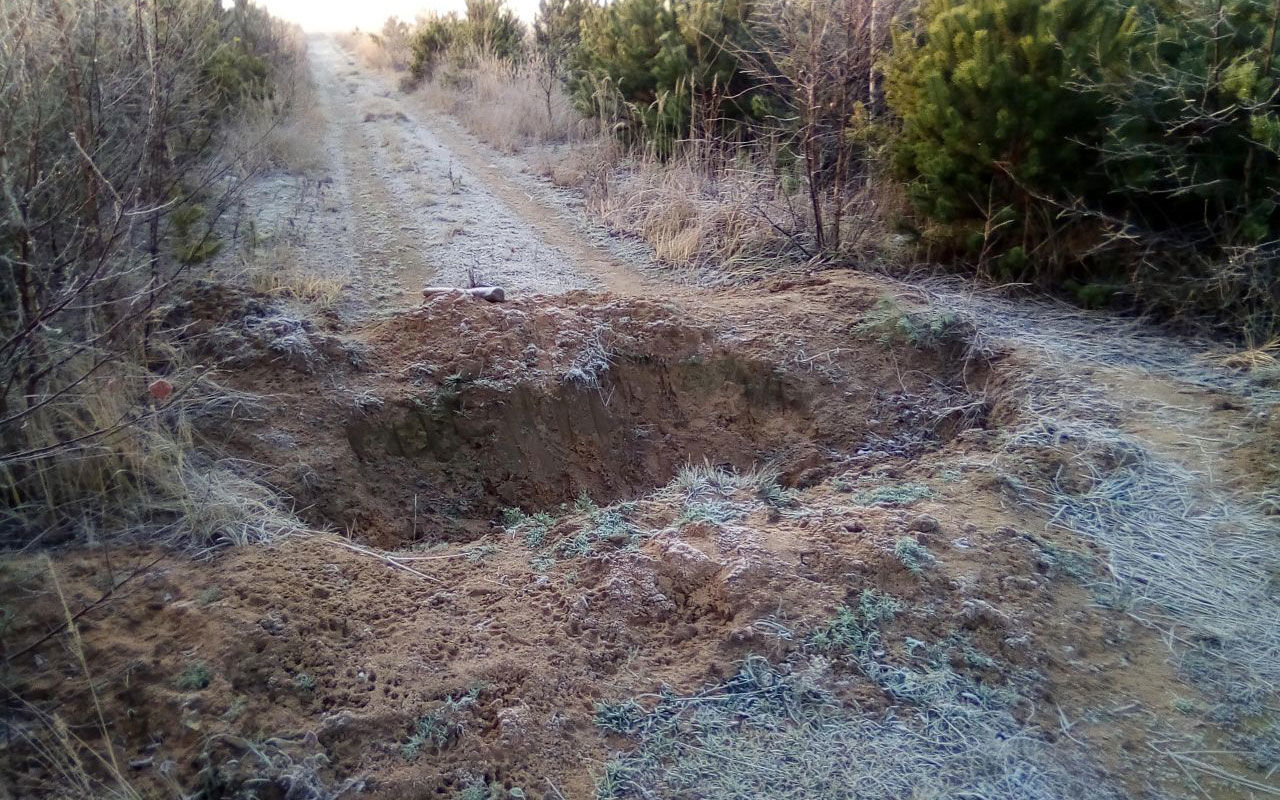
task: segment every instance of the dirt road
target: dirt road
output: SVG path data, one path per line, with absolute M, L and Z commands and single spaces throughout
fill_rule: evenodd
M 367 311 L 391 310 L 418 303 L 423 285 L 466 286 L 471 278 L 503 287 L 511 294 L 552 293 L 576 289 L 605 289 L 632 294 L 643 286 L 637 272 L 583 235 L 563 201 L 479 150 L 445 120 L 432 121 L 425 110 L 394 88 L 390 77 L 358 69 L 353 59 L 330 38 L 315 37 L 308 48 L 316 94 L 311 126 L 318 178 L 301 182 L 287 177 L 264 181 L 249 201 L 261 230 L 271 236 L 287 229 L 304 249 L 306 270 L 344 282 L 349 300 Z

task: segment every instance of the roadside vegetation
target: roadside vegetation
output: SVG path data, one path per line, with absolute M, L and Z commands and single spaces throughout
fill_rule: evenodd
M 186 353 L 182 340 L 182 290 L 225 245 L 220 222 L 237 201 L 245 180 L 276 152 L 280 113 L 290 105 L 303 47 L 299 33 L 245 2 L 226 9 L 217 0 L 166 0 L 143 7 L 122 0 L 91 4 L 6 3 L 0 17 L 0 180 L 4 193 L 0 238 L 0 384 L 0 469 L 6 488 L 0 512 L 5 544 L 53 543 L 77 536 L 143 535 L 203 546 L 219 541 L 242 542 L 272 536 L 294 524 L 285 508 L 248 473 L 198 448 L 200 425 L 252 400 L 231 397 Z
M 104 547 L 151 541 L 192 550 L 271 539 L 301 526 L 288 507 L 252 468 L 208 446 L 203 432 L 232 417 L 262 410 L 256 397 L 223 389 L 210 369 L 199 364 L 184 336 L 187 291 L 228 243 L 224 221 L 255 172 L 291 157 L 282 115 L 294 103 L 305 51 L 301 34 L 250 3 L 223 4 L 220 0 L 104 0 L 92 4 L 17 0 L 0 5 L 0 485 L 0 547 L 17 552 L 72 543 Z M 51 797 L 139 797 L 100 712 L 90 729 L 69 725 L 58 712 L 28 703 L 12 673 L 14 648 L 6 641 L 4 723 L 10 742 L 41 765 Z M 97 698 L 91 657 L 86 657 L 76 623 L 80 601 L 57 590 L 67 642 L 77 665 L 66 681 Z M 204 689 L 212 677 L 205 663 L 193 660 L 171 683 L 183 692 Z M 100 603 L 141 573 L 121 571 L 104 582 Z M 56 564 L 47 559 L 36 571 L 59 588 Z M 5 572 L 10 588 L 27 580 Z M 2 792 L 15 790 L 8 774 Z
M 465 14 L 423 17 L 415 27 L 391 19 L 380 36 L 359 37 L 375 65 L 402 64 L 433 105 L 455 113 L 473 132 L 503 150 L 570 142 L 544 158 L 550 178 L 586 190 L 590 209 L 618 230 L 644 237 L 669 264 L 761 275 L 788 261 L 867 264 L 892 272 L 929 266 L 977 275 L 990 283 L 1037 286 L 1089 307 L 1116 307 L 1261 346 L 1280 334 L 1276 272 L 1280 123 L 1277 6 L 1268 0 L 1054 0 L 802 0 L 798 2 L 715 0 L 625 0 L 605 5 L 583 0 L 544 0 L 530 30 L 497 0 L 471 0 Z

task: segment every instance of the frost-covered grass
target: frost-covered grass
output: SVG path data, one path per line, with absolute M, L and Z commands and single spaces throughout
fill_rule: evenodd
M 862 800 L 901 800 L 905 798 L 984 798 L 988 800 L 1035 800 L 1118 797 L 1084 767 L 1021 728 L 1005 710 L 977 704 L 965 697 L 962 682 L 934 681 L 917 694 L 922 703 L 897 705 L 882 714 L 842 706 L 827 692 L 829 663 L 817 657 L 796 671 L 775 667 L 760 658 L 749 658 L 735 677 L 687 697 L 669 693 L 597 707 L 597 725 L 637 738 L 636 748 L 607 762 L 599 778 L 596 796 L 602 800 L 627 797 L 770 798 L 858 798 Z

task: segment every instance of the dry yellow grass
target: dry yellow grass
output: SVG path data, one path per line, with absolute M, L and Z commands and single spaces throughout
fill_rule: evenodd
M 562 188 L 584 189 L 618 167 L 625 157 L 624 147 L 613 137 L 593 136 L 566 144 L 549 146 L 533 149 L 528 154 L 528 159 L 535 173 L 550 180 L 553 185 Z
M 339 303 L 343 295 L 343 282 L 313 273 L 300 266 L 302 250 L 294 245 L 276 245 L 254 250 L 244 261 L 244 281 L 253 292 L 270 296 L 295 299 L 309 304 L 320 310 L 330 310 Z
M 519 152 L 530 145 L 582 141 L 591 137 L 595 126 L 577 113 L 555 79 L 536 63 L 514 67 L 492 58 L 476 58 L 469 67 L 442 69 L 435 79 L 421 86 L 418 93 L 428 107 L 455 117 L 473 134 L 494 148 L 507 153 Z
M 589 190 L 588 209 L 613 229 L 637 235 L 650 244 L 660 262 L 679 267 L 733 267 L 778 257 L 788 250 L 787 239 L 761 220 L 758 208 L 772 196 L 766 179 L 750 173 L 721 174 L 711 178 L 690 159 L 661 162 L 649 159 L 636 159 L 602 176 Z
M 1217 357 L 1214 361 L 1224 367 L 1245 371 L 1253 371 L 1277 366 L 1280 362 L 1277 357 L 1280 353 L 1280 336 L 1262 345 L 1248 348 Z
M 150 535 L 171 543 L 204 546 L 216 543 L 242 544 L 305 528 L 267 486 L 199 451 L 196 424 L 231 412 L 244 413 L 258 404 L 257 398 L 224 390 L 198 368 L 183 364 L 182 353 L 157 341 L 152 346 L 151 358 L 166 361 L 169 369 L 161 377 L 128 360 L 96 373 L 78 392 L 29 415 L 24 425 L 26 455 L 11 453 L 0 469 L 0 481 L 11 487 L 22 487 L 22 493 L 3 509 L 8 523 L 39 538 L 57 530 L 71 513 L 81 533 Z M 174 390 L 170 396 L 158 399 L 148 389 L 159 378 Z M 83 364 L 71 363 L 67 369 L 87 371 Z M 90 507 L 92 514 L 75 512 Z
M 291 272 L 275 272 L 259 271 L 251 274 L 249 278 L 250 287 L 253 291 L 271 296 L 297 299 L 324 309 L 329 309 L 335 306 L 342 297 L 342 284 L 335 280 L 311 274 Z

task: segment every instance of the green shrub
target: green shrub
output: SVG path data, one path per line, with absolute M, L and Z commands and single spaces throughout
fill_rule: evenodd
M 524 52 L 525 29 L 523 24 L 503 0 L 466 0 L 466 24 L 463 29 L 467 43 L 474 53 L 495 57 L 500 60 L 514 63 L 520 60 Z
M 630 698 L 617 702 L 598 702 L 595 706 L 594 722 L 598 727 L 609 732 L 627 735 L 637 732 L 642 726 L 647 716 L 646 710 L 635 700 Z
M 1104 139 L 1108 103 L 1103 93 L 1084 84 L 1125 59 L 1135 42 L 1136 14 L 1109 0 L 926 0 L 921 8 L 918 29 L 896 36 L 887 100 L 902 120 L 901 134 L 894 140 L 893 167 L 908 184 L 913 206 L 927 218 L 943 224 L 951 246 L 971 254 L 996 249 L 1005 255 L 1001 265 L 1009 277 L 1057 278 L 1041 273 L 1064 266 L 1032 250 L 1051 235 L 1057 214 L 1052 201 L 1096 196 L 1105 190 L 1098 184 L 1096 146 Z
M 1143 42 L 1130 69 L 1095 87 L 1107 96 L 1111 110 L 1101 151 L 1101 168 L 1111 192 L 1108 214 L 1124 220 L 1133 243 L 1126 255 L 1133 269 L 1134 288 L 1148 305 L 1215 316 L 1248 336 L 1265 342 L 1280 328 L 1275 310 L 1280 308 L 1280 278 L 1275 243 L 1280 237 L 1280 68 L 1276 59 L 1279 6 L 1269 0 L 1176 0 L 1154 4 L 1143 16 Z
M 926 221 L 926 238 L 939 256 L 959 256 L 1005 279 L 1028 280 L 1069 291 L 1085 306 L 1102 306 L 1127 297 L 1167 318 L 1190 311 L 1196 319 L 1213 319 L 1248 337 L 1266 341 L 1280 326 L 1280 272 L 1276 243 L 1280 238 L 1280 71 L 1276 57 L 1280 7 L 1265 0 L 925 0 L 915 27 L 896 36 L 888 97 L 903 126 L 893 148 L 893 169 L 906 182 L 914 208 Z
M 411 55 L 410 72 L 415 80 L 429 80 L 433 77 L 435 69 L 448 53 L 460 36 L 461 29 L 464 23 L 453 12 L 445 15 L 430 15 L 423 20 L 410 39 L 410 49 Z
M 203 662 L 198 661 L 189 663 L 177 677 L 174 682 L 178 689 L 185 691 L 195 691 L 202 690 L 208 687 L 212 680 L 213 674 L 209 667 Z
M 517 63 L 523 57 L 525 32 L 523 24 L 503 0 L 467 0 L 463 18 L 454 13 L 429 15 L 421 21 L 409 41 L 411 58 L 410 71 L 415 80 L 430 80 L 439 66 L 447 61 L 461 66 L 474 56 L 492 57 L 510 63 Z
M 543 59 L 552 75 L 559 77 L 579 59 L 579 47 L 582 23 L 595 7 L 590 0 L 540 0 L 538 11 L 533 24 L 534 44 L 538 53 Z
M 815 629 L 809 638 L 808 645 L 815 650 L 839 657 L 851 657 L 857 660 L 864 660 L 872 656 L 881 643 L 881 628 L 903 610 L 903 605 L 895 598 L 872 589 L 865 589 L 860 596 L 858 605 L 854 607 L 843 605 L 837 608 L 835 617 Z
M 443 751 L 463 733 L 463 717 L 465 712 L 474 705 L 479 695 L 479 688 L 473 688 L 465 694 L 457 697 L 447 696 L 441 705 L 432 711 L 419 717 L 410 736 L 401 746 L 401 752 L 406 760 L 414 760 L 425 747 L 435 754 Z
M 259 98 L 265 96 L 269 87 L 269 65 L 265 59 L 246 50 L 240 39 L 236 38 L 217 47 L 209 58 L 205 66 L 206 77 L 219 108 L 231 108 L 247 98 Z
M 884 346 L 908 345 L 917 349 L 937 351 L 956 346 L 962 347 L 971 339 L 971 329 L 953 312 L 935 309 L 908 310 L 904 308 L 892 297 L 884 297 L 879 300 L 863 321 L 854 326 L 853 331 L 856 335 L 875 337 Z
M 897 539 L 894 550 L 896 558 L 909 571 L 916 575 L 922 575 L 927 569 L 936 565 L 936 559 L 928 549 L 910 536 Z
M 1276 96 L 1280 75 L 1276 59 L 1276 24 L 1280 9 L 1270 0 L 1183 0 L 1158 4 L 1144 16 L 1143 47 L 1132 68 L 1101 86 L 1116 109 L 1109 115 L 1104 164 L 1111 185 L 1151 230 L 1185 230 L 1193 237 L 1206 237 L 1221 246 L 1261 244 L 1280 235 L 1280 216 L 1275 198 L 1280 191 L 1280 98 Z
M 170 234 L 176 259 L 181 263 L 187 265 L 205 262 L 215 256 L 221 250 L 221 244 L 217 237 L 205 207 L 197 203 L 177 206 L 170 216 L 171 228 Z

